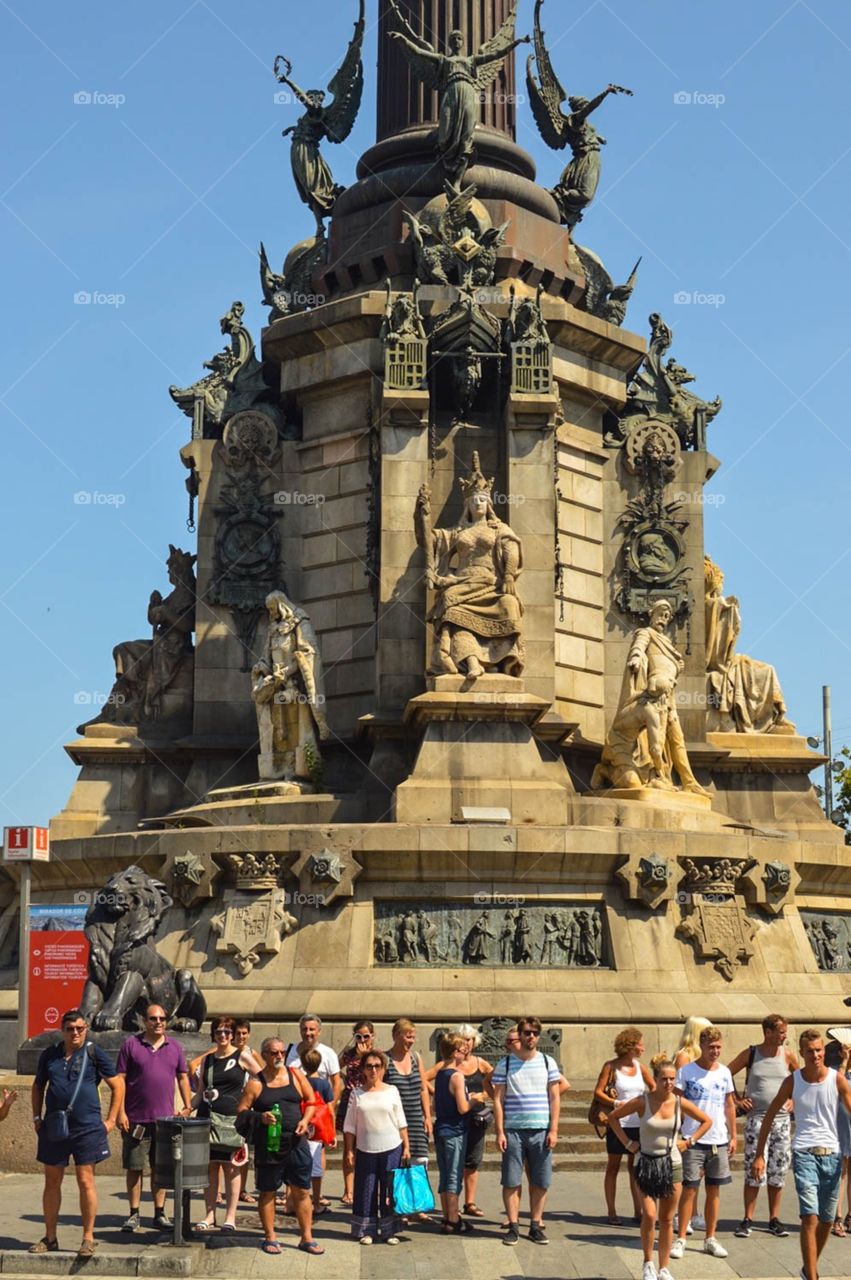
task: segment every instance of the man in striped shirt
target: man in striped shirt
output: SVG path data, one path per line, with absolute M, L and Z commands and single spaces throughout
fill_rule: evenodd
M 521 1045 L 497 1063 L 492 1077 L 497 1142 L 502 1153 L 502 1185 L 508 1225 L 503 1241 L 507 1245 L 516 1245 L 519 1239 L 519 1208 L 524 1161 L 527 1165 L 530 1188 L 530 1240 L 543 1246 L 549 1243 L 543 1228 L 543 1215 L 547 1193 L 552 1177 L 552 1151 L 557 1141 L 560 1106 L 560 1072 L 555 1062 L 536 1048 L 542 1027 L 540 1021 L 535 1017 L 521 1019 L 517 1026 Z

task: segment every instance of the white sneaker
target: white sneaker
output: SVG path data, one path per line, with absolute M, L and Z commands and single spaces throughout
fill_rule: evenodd
M 701 1231 L 705 1230 L 706 1224 L 704 1216 L 699 1214 L 693 1214 L 690 1225 L 696 1230 Z
M 657 1280 L 675 1280 L 671 1272 L 667 1267 L 663 1267 L 658 1271 Z
M 717 1258 L 726 1258 L 729 1252 L 719 1243 L 715 1237 L 709 1237 L 704 1241 L 703 1252 Z
M 691 1219 L 686 1229 L 685 1235 L 688 1236 L 692 1235 L 694 1232 L 694 1227 L 693 1222 Z
M 646 1261 L 643 1265 L 642 1280 L 658 1280 L 656 1268 L 652 1261 Z
M 680 1259 L 684 1256 L 685 1248 L 685 1238 L 679 1237 L 673 1242 L 670 1253 L 671 1259 Z

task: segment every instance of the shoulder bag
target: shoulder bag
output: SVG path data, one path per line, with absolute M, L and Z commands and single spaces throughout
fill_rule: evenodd
M 603 1091 L 610 1100 L 606 1103 L 602 1103 L 597 1096 L 593 1093 L 587 1117 L 588 1121 L 594 1128 L 599 1138 L 604 1139 L 608 1122 L 608 1113 L 615 1108 L 617 1101 L 615 1059 L 609 1063 L 609 1075 Z

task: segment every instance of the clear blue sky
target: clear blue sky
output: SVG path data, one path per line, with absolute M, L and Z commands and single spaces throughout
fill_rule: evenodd
M 5 474 L 0 612 L 4 710 L 0 768 L 0 823 L 44 822 L 63 806 L 75 773 L 61 747 L 91 708 L 79 701 L 109 692 L 115 642 L 147 635 L 147 596 L 167 586 L 163 563 L 169 541 L 188 547 L 183 469 L 177 454 L 190 425 L 168 398 L 169 383 L 187 384 L 221 343 L 217 321 L 234 299 L 243 299 L 256 337 L 264 320 L 254 254 L 262 238 L 276 262 L 313 227 L 294 191 L 282 129 L 295 121 L 294 109 L 274 104 L 273 57 L 286 52 L 302 85 L 327 85 L 351 32 L 356 0 L 242 0 L 148 0 L 146 4 L 0 0 L 4 136 L 0 178 L 5 325 L 0 388 Z M 846 0 L 548 0 L 544 13 L 556 64 L 568 91 L 591 96 L 611 81 L 634 88 L 635 97 L 607 101 L 597 120 L 608 139 L 600 197 L 579 230 L 620 279 L 645 255 L 628 326 L 645 335 L 647 314 L 658 309 L 675 329 L 674 355 L 699 375 L 696 391 L 726 400 L 709 441 L 723 465 L 709 489 L 723 500 L 707 510 L 707 549 L 727 572 L 727 591 L 740 597 L 744 620 L 741 649 L 778 666 L 792 717 L 804 733 L 819 733 L 822 683 L 832 684 L 838 741 L 851 740 L 849 609 L 851 450 L 847 389 L 851 364 L 851 141 L 847 100 L 851 72 L 851 9 Z M 356 158 L 374 139 L 375 0 L 368 0 L 367 91 L 356 129 L 344 147 L 326 148 L 338 181 L 353 181 Z M 518 138 L 534 154 L 544 184 L 555 183 L 565 159 L 544 149 L 523 104 Z M 124 297 L 121 303 L 74 304 L 79 292 Z M 520 29 L 530 30 L 534 0 L 520 0 Z M 79 492 L 114 496 L 114 502 L 74 503 Z M 722 301 L 674 303 L 678 291 Z M 79 93 L 113 100 L 74 102 Z

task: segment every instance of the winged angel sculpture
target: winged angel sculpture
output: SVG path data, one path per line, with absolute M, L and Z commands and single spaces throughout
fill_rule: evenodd
M 440 55 L 431 43 L 417 35 L 399 10 L 396 0 L 389 1 L 398 29 L 389 33 L 391 38 L 400 42 L 415 75 L 429 88 L 437 91 L 440 97 L 438 149 L 451 196 L 460 194 L 464 177 L 472 161 L 475 130 L 480 118 L 481 95 L 495 79 L 506 56 L 522 43 L 530 43 L 529 36 L 515 40 L 516 4 L 498 32 L 474 54 L 466 56 L 462 53 L 465 37 L 462 31 L 453 29 L 448 38 L 449 54 Z
M 317 235 L 321 240 L 325 236 L 324 219 L 331 215 L 336 200 L 345 188 L 335 183 L 330 168 L 318 149 L 323 139 L 340 144 L 350 135 L 360 107 L 364 83 L 362 49 L 365 27 L 365 0 L 360 0 L 359 17 L 344 60 L 329 86 L 332 100 L 329 106 L 324 106 L 326 95 L 322 90 L 302 90 L 292 79 L 292 63 L 281 54 L 275 59 L 274 70 L 279 83 L 287 86 L 306 110 L 297 123 L 283 132 L 283 137 L 292 134 L 291 157 L 293 175 L 301 199 L 313 211 L 317 224 Z
M 527 64 L 527 83 L 531 106 L 543 140 L 554 150 L 562 150 L 569 145 L 574 156 L 552 193 L 559 207 L 563 223 L 572 230 L 582 218 L 585 210 L 594 199 L 599 183 L 601 169 L 600 150 L 607 143 L 590 121 L 590 117 L 610 94 L 623 94 L 633 96 L 631 90 L 612 84 L 592 100 L 574 95 L 569 98 L 570 114 L 566 115 L 562 109 L 567 95 L 553 68 L 541 25 L 541 11 L 544 0 L 536 0 L 534 37 L 535 55 L 530 55 Z M 532 65 L 536 60 L 540 84 L 535 78 Z

